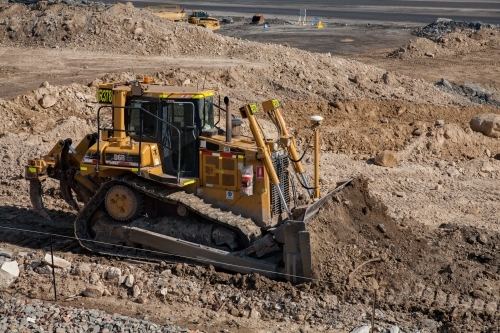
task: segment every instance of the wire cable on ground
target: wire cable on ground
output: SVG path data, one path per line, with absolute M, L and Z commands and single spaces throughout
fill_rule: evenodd
M 453 302 L 443 301 L 436 299 L 437 295 L 437 290 L 428 290 L 427 287 L 422 290 L 422 295 L 395 294 L 386 292 L 382 295 L 386 298 L 398 298 L 416 301 L 425 305 L 422 301 L 429 301 L 431 305 L 435 303 L 452 307 L 472 308 L 475 310 L 481 310 L 482 307 L 486 311 L 500 312 L 500 299 L 489 299 L 487 303 L 480 299 L 474 302 L 474 298 L 468 303 L 466 299 L 460 304 Z M 161 251 L 139 249 L 124 245 L 120 245 L 89 239 L 82 239 L 81 241 L 86 241 L 98 244 L 117 247 L 130 250 L 142 251 L 172 257 L 176 257 L 195 262 L 203 262 L 209 264 L 223 264 L 227 266 L 243 268 L 248 269 L 248 267 L 238 265 L 222 263 L 214 260 L 179 255 Z M 260 269 L 251 269 L 256 272 L 269 273 L 280 275 L 284 277 L 291 277 L 300 278 L 309 281 L 345 287 L 351 289 L 355 289 L 367 292 L 370 296 L 374 289 L 365 287 L 355 286 L 348 284 L 326 280 L 282 273 Z M 19 228 L 0 226 L 1 229 L 38 234 L 48 236 L 53 236 L 80 241 L 78 238 L 70 236 Z M 137 256 L 114 254 L 106 254 L 110 256 L 138 259 L 145 259 L 145 257 Z M 434 296 L 431 298 L 422 296 L 426 292 Z M 275 304 L 289 306 L 285 303 L 281 304 Z

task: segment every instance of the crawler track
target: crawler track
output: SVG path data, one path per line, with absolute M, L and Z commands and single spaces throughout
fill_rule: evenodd
M 105 248 L 101 246 L 93 240 L 91 228 L 91 220 L 95 212 L 97 211 L 104 201 L 106 193 L 112 186 L 119 185 L 126 185 L 138 191 L 141 195 L 153 198 L 167 204 L 183 205 L 195 214 L 209 221 L 236 231 L 245 244 L 245 246 L 251 245 L 261 234 L 261 229 L 250 219 L 235 215 L 229 212 L 225 212 L 206 203 L 201 199 L 192 194 L 186 193 L 182 189 L 170 187 L 145 179 L 132 175 L 124 175 L 115 178 L 103 184 L 99 190 L 81 212 L 76 219 L 74 228 L 76 237 L 79 241 L 82 247 L 94 252 L 109 255 L 115 255 L 131 257 L 144 257 L 153 259 L 157 256 L 146 250 L 125 248 L 121 246 L 109 246 Z

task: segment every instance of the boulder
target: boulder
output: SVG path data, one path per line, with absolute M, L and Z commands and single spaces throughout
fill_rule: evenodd
M 484 94 L 492 94 L 484 88 L 476 84 L 469 82 L 468 82 L 463 85 L 463 90 L 468 94 L 474 96 L 480 96 Z
M 56 256 L 53 256 L 53 260 L 54 264 L 53 265 L 54 267 L 66 269 L 71 267 L 71 263 L 63 259 Z M 48 265 L 52 266 L 52 256 L 48 253 L 47 253 L 42 261 Z
M 83 296 L 88 297 L 94 298 L 98 298 L 102 296 L 104 292 L 104 288 L 102 286 L 98 285 L 90 285 L 82 292 Z
M 134 284 L 134 280 L 135 280 L 133 275 L 131 274 L 126 277 L 124 282 L 126 286 L 130 288 L 131 286 L 132 288 Z
M 137 284 L 133 286 L 133 297 L 136 298 L 141 294 L 141 291 L 138 285 Z
M 441 80 L 441 84 L 448 89 L 451 89 L 449 90 L 453 89 L 453 88 L 452 84 L 448 81 L 446 79 L 442 78 Z
M 16 277 L 1 269 L 0 270 L 0 290 L 8 288 L 16 279 Z
M 85 263 L 79 263 L 73 270 L 73 274 L 76 275 L 87 275 L 91 273 L 91 268 L 89 264 Z
M 18 263 L 15 261 L 11 261 L 9 262 L 5 262 L 1 265 L 0 269 L 6 272 L 15 277 L 18 277 L 20 273 L 19 266 L 18 268 Z
M 260 312 L 258 311 L 254 308 L 253 307 L 250 311 L 249 316 L 249 318 L 255 319 L 259 319 L 261 316 Z
M 377 165 L 387 167 L 391 167 L 391 168 L 397 165 L 398 161 L 398 156 L 397 152 L 391 151 L 383 151 L 382 153 L 378 154 L 375 158 L 374 163 Z
M 49 95 L 45 95 L 38 101 L 41 107 L 42 106 L 44 108 L 48 108 L 53 106 L 57 103 L 58 99 L 53 96 Z
M 350 333 L 370 333 L 371 329 L 371 326 L 363 325 L 364 326 L 359 326 L 350 331 Z
M 482 115 L 477 115 L 472 118 L 470 122 L 470 126 L 473 131 L 479 132 L 486 136 L 496 138 L 500 138 L 500 115 L 494 114 L 480 114 Z
M 136 301 L 141 304 L 144 304 L 148 302 L 148 299 L 146 295 L 142 295 L 138 297 Z
M 40 274 L 52 274 L 52 270 L 51 266 L 47 265 L 42 265 L 44 266 L 40 266 L 36 267 L 35 271 Z
M 120 278 L 122 273 L 120 268 L 112 267 L 108 269 L 105 276 L 106 276 L 106 279 L 111 280 L 115 279 L 119 279 Z
M 13 254 L 12 252 L 6 249 L 2 248 L 0 248 L 0 255 L 1 257 L 12 258 Z
M 98 274 L 94 272 L 95 273 L 91 273 L 89 278 L 89 282 L 92 284 L 97 284 L 95 283 L 99 282 L 100 278 L 99 274 Z
M 398 326 L 394 325 L 389 328 L 389 333 L 398 333 L 400 332 L 400 328 Z

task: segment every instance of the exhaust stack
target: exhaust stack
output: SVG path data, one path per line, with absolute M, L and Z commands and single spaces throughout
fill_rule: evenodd
M 232 128 L 231 117 L 230 102 L 228 96 L 224 97 L 224 102 L 226 106 L 226 141 L 227 143 L 231 143 L 232 141 Z

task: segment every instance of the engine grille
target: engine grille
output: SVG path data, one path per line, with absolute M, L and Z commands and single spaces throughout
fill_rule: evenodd
M 283 192 L 287 206 L 290 202 L 290 187 L 288 167 L 289 165 L 289 160 L 284 150 L 277 152 L 273 153 L 272 160 L 274 168 L 278 176 L 280 182 L 280 186 Z M 273 185 L 271 188 L 271 205 L 272 215 L 274 216 L 282 214 L 286 210 L 280 198 L 279 193 L 277 187 Z

